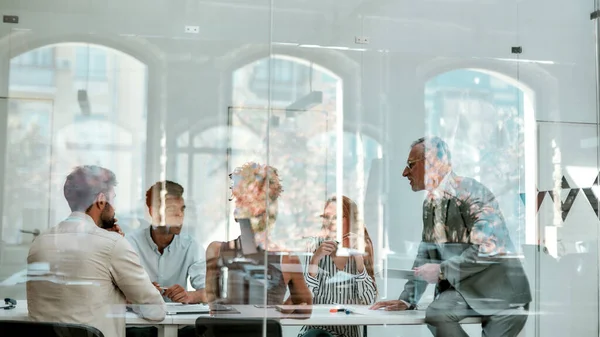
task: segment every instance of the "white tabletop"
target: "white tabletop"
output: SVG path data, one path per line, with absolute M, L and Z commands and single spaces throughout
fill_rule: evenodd
M 323 325 L 415 325 L 424 324 L 425 310 L 397 311 L 369 310 L 367 306 L 345 306 L 354 312 L 349 314 L 342 312 L 331 313 L 329 309 L 336 308 L 336 306 L 330 305 L 316 305 L 312 306 L 312 313 L 310 315 L 287 314 L 279 312 L 273 308 L 260 308 L 250 305 L 237 305 L 233 306 L 240 313 L 232 313 L 222 312 L 212 316 L 227 318 L 261 318 L 266 317 L 277 320 L 284 326 Z M 182 315 L 172 315 L 172 324 L 179 325 L 193 325 L 199 316 L 205 316 L 210 317 L 210 314 L 202 315 Z M 478 318 L 468 318 L 460 322 L 465 324 L 472 323 L 478 323 L 482 320 Z
M 187 314 L 167 315 L 162 322 L 151 322 L 141 318 L 132 312 L 127 312 L 125 316 L 126 324 L 130 326 L 139 326 L 150 325 L 158 327 L 158 337 L 178 337 L 178 328 L 188 325 L 194 325 L 197 318 L 202 316 L 207 317 L 246 318 L 262 318 L 266 317 L 277 320 L 284 326 L 323 325 L 358 325 L 362 326 L 393 325 L 417 325 L 424 324 L 425 310 L 397 311 L 368 310 L 368 306 L 344 306 L 354 312 L 350 314 L 343 312 L 330 312 L 330 309 L 337 307 L 330 305 L 316 305 L 311 307 L 312 311 L 310 315 L 284 314 L 272 308 L 258 308 L 252 305 L 234 305 L 238 313 L 221 312 L 216 314 Z M 28 320 L 27 304 L 26 300 L 19 300 L 15 309 L 6 310 L 0 309 L 0 320 Z M 472 317 L 462 320 L 462 324 L 474 324 L 481 322 L 480 318 Z M 527 311 L 517 311 L 512 314 L 527 314 Z
M 330 309 L 337 307 L 330 305 L 313 305 L 311 315 L 286 314 L 278 311 L 273 308 L 258 308 L 252 305 L 235 305 L 234 308 L 240 313 L 221 312 L 217 314 L 185 314 L 169 315 L 161 322 L 150 322 L 130 312 L 126 312 L 126 325 L 194 325 L 196 318 L 202 316 L 209 317 L 214 316 L 228 318 L 261 318 L 266 317 L 279 320 L 282 325 L 287 326 L 320 325 L 415 325 L 424 324 L 425 310 L 397 311 L 369 310 L 367 306 L 345 306 L 353 311 L 350 315 L 343 312 L 330 313 Z M 0 309 L 0 320 L 28 320 L 27 304 L 26 300 L 19 300 L 16 308 L 7 310 Z M 481 322 L 479 318 L 468 318 L 460 322 L 465 324 Z
M 5 320 L 28 320 L 27 300 L 17 300 L 17 307 L 8 310 L 0 309 L 0 321 Z M 163 321 L 159 322 L 152 322 L 144 319 L 140 317 L 136 314 L 132 312 L 128 312 L 125 314 L 126 324 L 131 325 L 151 325 L 172 324 L 171 316 L 167 316 Z

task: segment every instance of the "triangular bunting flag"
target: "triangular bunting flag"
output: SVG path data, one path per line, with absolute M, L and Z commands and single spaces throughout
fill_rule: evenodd
M 569 189 L 570 187 L 570 186 L 567 181 L 564 175 L 562 178 L 561 185 L 562 189 Z
M 566 218 L 580 189 L 572 189 L 569 193 L 564 203 L 562 201 L 561 204 L 562 215 L 562 219 L 564 222 Z
M 589 200 L 590 205 L 594 211 L 597 217 L 599 213 L 598 208 L 598 200 L 594 193 L 593 194 L 592 188 L 585 188 L 583 189 L 582 189 L 587 198 L 588 202 Z

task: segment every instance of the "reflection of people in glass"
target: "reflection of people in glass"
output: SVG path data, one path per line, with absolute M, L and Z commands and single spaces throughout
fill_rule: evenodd
M 468 316 L 481 316 L 484 336 L 517 336 L 527 320 L 527 310 L 531 297 L 529 285 L 520 261 L 513 256 L 514 250 L 502 213 L 492 192 L 474 179 L 457 176 L 452 170 L 450 152 L 446 143 L 437 137 L 419 139 L 413 143 L 403 176 L 408 178 L 413 191 L 428 191 L 423 210 L 424 225 L 422 239 L 414 265 L 415 279 L 407 282 L 399 300 L 384 301 L 375 304 L 371 309 L 402 310 L 415 308 L 428 283 L 436 284 L 435 299 L 426 310 L 426 322 L 435 336 L 467 336 L 458 322 Z M 525 309 L 507 311 L 516 308 Z
M 232 197 L 235 202 L 235 219 L 249 219 L 254 233 L 260 257 L 265 250 L 275 252 L 284 250 L 269 241 L 268 232 L 274 226 L 277 214 L 277 200 L 282 191 L 282 187 L 276 169 L 270 166 L 254 163 L 248 163 L 236 168 L 230 176 L 232 183 Z M 270 256 L 278 259 L 273 264 L 271 260 L 267 264 L 269 278 L 266 302 L 273 305 L 284 303 L 284 299 L 287 289 L 290 293 L 290 297 L 285 300 L 286 304 L 312 304 L 312 296 L 305 282 L 300 262 L 297 256 L 287 255 Z M 212 242 L 206 250 L 207 264 L 206 290 L 208 302 L 223 302 L 233 304 L 230 298 L 223 298 L 219 280 L 223 277 L 221 270 L 224 262 L 222 257 L 240 255 L 241 239 L 239 236 L 236 240 L 225 242 Z M 228 293 L 233 293 L 233 289 L 228 289 Z
M 342 206 L 343 246 L 353 248 L 351 256 L 337 256 L 338 245 L 336 241 L 337 226 L 336 208 L 337 200 L 336 196 L 326 201 L 323 215 L 323 236 L 313 239 L 308 250 L 314 254 L 306 259 L 308 269 L 305 276 L 309 288 L 313 295 L 313 304 L 372 304 L 376 298 L 376 286 L 373 267 L 373 250 L 372 243 L 366 229 L 360 221 L 357 206 L 349 197 L 342 196 Z M 304 326 L 300 332 L 300 336 L 307 331 L 312 334 L 317 330 L 324 330 L 335 336 L 356 337 L 360 336 L 359 326 Z M 353 251 L 355 249 L 364 250 L 365 254 Z M 363 240 L 364 245 L 358 245 L 359 240 Z M 364 236 L 358 234 L 361 230 Z
M 166 308 L 163 300 L 141 265 L 137 254 L 125 238 L 117 233 L 119 230 L 116 224 L 114 205 L 116 179 L 114 173 L 107 169 L 96 166 L 82 166 L 77 168 L 67 177 L 64 187 L 64 195 L 72 211 L 69 217 L 34 240 L 29 251 L 28 260 L 28 272 L 30 277 L 27 283 L 27 295 L 29 316 L 33 321 L 74 323 L 90 325 L 98 329 L 106 336 L 121 337 L 125 335 L 125 306 L 126 300 L 134 304 L 133 309 L 148 319 L 158 321 L 164 320 Z M 157 304 L 154 306 L 137 306 L 140 304 Z
M 205 277 L 205 262 L 196 242 L 190 235 L 180 233 L 183 225 L 186 206 L 183 196 L 184 188 L 180 185 L 169 180 L 162 182 L 158 182 L 148 189 L 146 193 L 146 202 L 152 221 L 152 225 L 142 228 L 126 236 L 140 256 L 142 264 L 157 287 L 169 301 L 184 303 L 200 303 L 206 301 L 204 289 Z M 195 291 L 186 291 L 188 278 Z M 164 192 L 164 216 L 161 217 L 162 201 Z
M 181 233 L 186 209 L 185 201 L 183 197 L 184 189 L 181 185 L 172 181 L 167 180 L 157 182 L 146 191 L 146 205 L 152 220 L 152 224 L 141 228 L 126 236 L 140 257 L 141 263 L 149 275 L 154 285 L 168 302 L 176 302 L 188 304 L 206 302 L 205 291 L 205 268 L 204 251 L 199 249 L 199 245 L 193 237 L 187 234 Z M 127 327 L 127 337 L 143 336 L 148 337 L 157 335 L 157 329 L 153 327 Z M 192 327 L 186 327 L 178 331 L 178 336 L 194 336 L 195 334 Z M 195 290 L 187 291 L 188 277 L 191 285 Z

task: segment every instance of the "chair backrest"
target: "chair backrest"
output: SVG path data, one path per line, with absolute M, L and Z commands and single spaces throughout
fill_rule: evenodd
M 212 337 L 263 337 L 263 326 L 264 320 L 260 318 L 230 318 L 208 317 L 199 317 L 196 321 L 196 332 L 197 336 Z M 267 337 L 282 337 L 282 330 L 279 322 L 271 319 L 266 320 Z
M 97 329 L 89 326 L 77 324 L 41 322 L 21 321 L 0 321 L 0 329 L 2 336 L 13 337 L 29 336 L 36 337 L 40 336 L 47 337 L 104 337 L 103 333 Z

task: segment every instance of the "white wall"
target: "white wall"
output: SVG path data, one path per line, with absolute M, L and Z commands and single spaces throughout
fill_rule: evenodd
M 381 142 L 390 176 L 384 178 L 386 189 L 382 240 L 389 242 L 391 250 L 399 253 L 388 264 L 395 268 L 409 268 L 413 258 L 403 241 L 419 241 L 421 228 L 421 195 L 412 193 L 400 175 L 412 141 L 427 132 L 423 89 L 428 80 L 443 72 L 463 68 L 477 68 L 504 75 L 531 89 L 535 98 L 534 109 L 537 131 L 537 186 L 541 192 L 550 190 L 554 184 L 551 144 L 555 140 L 563 156 L 556 165 L 569 174 L 571 187 L 590 187 L 598 172 L 596 79 L 594 22 L 589 20 L 594 1 L 531 0 L 473 1 L 295 1 L 291 0 L 192 1 L 151 2 L 138 0 L 123 1 L 5 0 L 0 4 L 1 13 L 19 15 L 20 24 L 0 24 L 0 78 L 7 79 L 8 59 L 25 51 L 50 43 L 73 41 L 88 41 L 119 49 L 139 59 L 149 66 L 146 182 L 159 179 L 159 132 L 161 123 L 165 123 L 167 136 L 171 139 L 189 127 L 224 125 L 231 102 L 231 72 L 240 66 L 275 52 L 308 59 L 338 74 L 344 81 L 343 111 L 346 129 L 364 131 Z M 560 320 L 553 316 L 531 316 L 526 329 L 526 336 L 595 336 L 598 322 L 597 286 L 598 258 L 594 255 L 576 279 L 582 283 L 575 287 L 562 268 L 551 274 L 566 276 L 552 284 L 545 277 L 551 263 L 543 256 L 537 256 L 533 267 L 529 266 L 532 287 L 540 287 L 537 302 L 545 309 L 558 300 L 558 307 L 569 308 L 574 303 L 577 309 Z M 597 244 L 597 218 L 580 191 L 564 224 L 559 224 L 556 236 L 574 253 L 575 241 L 589 241 L 594 248 Z M 550 221 L 558 211 L 547 205 L 548 196 L 540 212 L 538 237 L 527 237 L 530 244 L 547 238 L 549 247 L 557 246 L 557 240 L 547 236 L 557 227 Z M 430 335 L 426 328 L 374 327 L 369 332 L 389 336 Z M 399 295 L 399 280 L 389 280 L 387 290 L 380 281 L 382 294 L 392 299 Z M 184 25 L 199 25 L 200 34 L 184 34 Z M 355 44 L 355 36 L 369 37 L 369 45 Z M 0 96 L 8 96 L 7 82 L 0 80 Z M 518 57 L 510 52 L 512 46 L 523 46 L 523 53 Z M 378 225 L 368 224 L 371 233 L 379 231 Z M 580 299 L 591 299 L 589 305 L 581 306 Z M 523 156 L 511 165 L 524 164 Z M 470 327 L 473 336 L 478 330 Z M 575 172 L 573 166 L 584 168 Z M 485 141 L 472 139 L 475 144 Z

